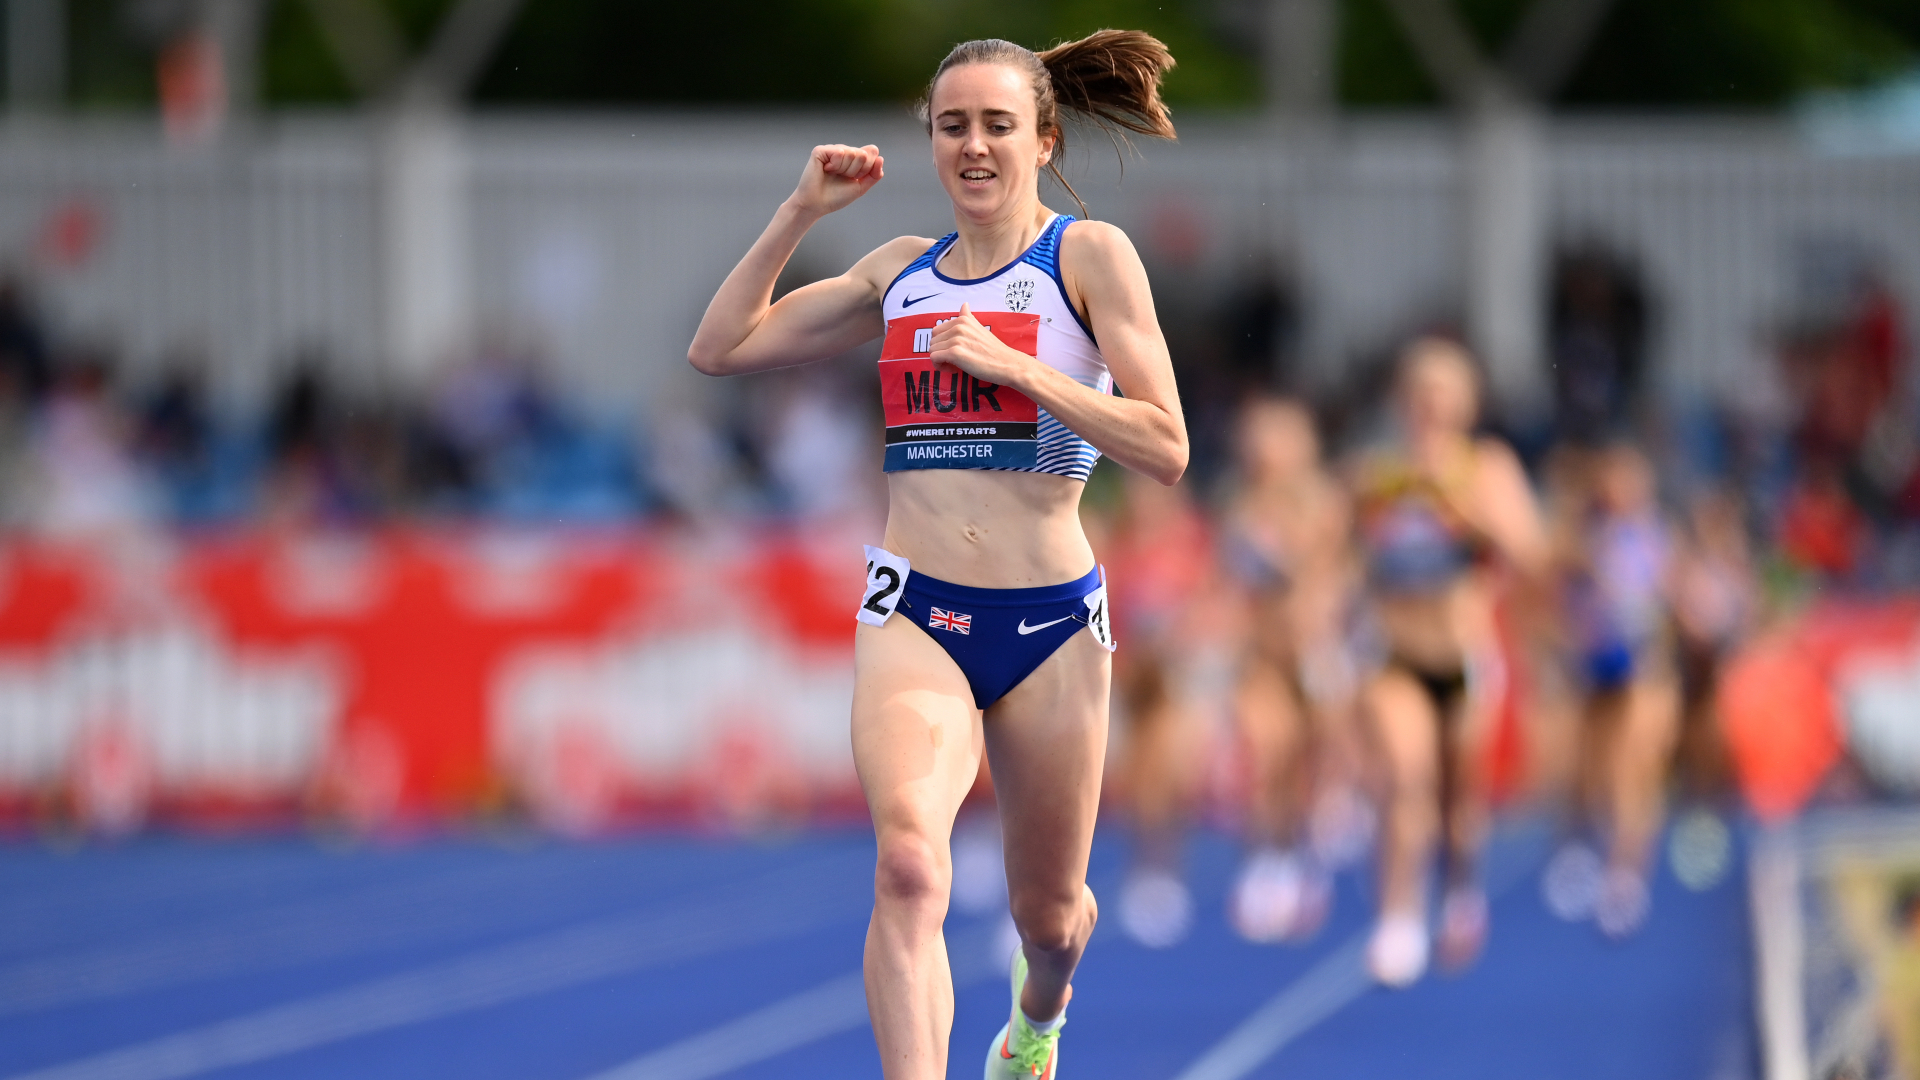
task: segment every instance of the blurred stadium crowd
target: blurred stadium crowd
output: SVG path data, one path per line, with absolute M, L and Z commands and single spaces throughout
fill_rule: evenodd
M 112 349 L 50 331 L 24 282 L 0 281 L 0 395 L 5 415 L 0 461 L 5 461 L 0 513 L 11 526 L 60 537 L 137 526 L 225 527 L 259 520 L 284 524 L 353 525 L 424 516 L 479 516 L 510 520 L 622 521 L 653 505 L 626 434 L 586 424 L 539 381 L 537 370 L 508 341 L 489 345 L 418 397 L 371 396 L 331 378 L 324 354 L 297 356 L 264 410 L 237 417 L 216 407 L 191 356 L 169 365 L 159 377 L 139 386 L 120 379 Z
M 193 527 L 275 522 L 366 524 L 408 519 L 469 519 L 542 523 L 614 523 L 663 514 L 809 518 L 876 495 L 863 456 L 873 429 L 865 375 L 844 357 L 826 378 L 773 378 L 733 386 L 713 410 L 669 415 L 653 429 L 607 421 L 591 400 L 551 384 L 537 345 L 508 333 L 490 334 L 422 386 L 395 389 L 341 376 L 322 342 L 276 362 L 282 374 L 268 401 L 237 410 L 214 400 L 205 366 L 185 347 L 130 380 L 109 339 L 44 318 L 29 279 L 0 278 L 0 519 L 17 528 L 64 535 L 106 520 Z M 1770 331 L 1778 370 L 1755 382 L 1776 381 L 1784 392 L 1770 410 L 1708 404 L 1678 414 L 1659 397 L 1646 357 L 1659 308 L 1630 263 L 1597 246 L 1563 251 L 1553 271 L 1547 367 L 1551 406 L 1493 403 L 1480 425 L 1515 446 L 1544 490 L 1558 448 L 1630 440 L 1658 459 L 1662 503 L 1683 516 L 1708 495 L 1736 501 L 1743 529 L 1772 563 L 1825 585 L 1905 587 L 1920 581 L 1914 406 L 1901 313 L 1877 262 L 1859 246 L 1836 244 L 1803 256 L 1799 306 Z M 1267 259 L 1222 303 L 1184 289 L 1171 266 L 1157 298 L 1182 385 L 1195 451 L 1186 488 L 1203 508 L 1221 503 L 1234 483 L 1233 419 L 1249 393 L 1294 396 L 1312 409 L 1319 437 L 1336 459 L 1381 437 L 1389 423 L 1393 354 L 1358 359 L 1335 384 L 1296 370 L 1294 335 L 1303 315 L 1283 268 Z

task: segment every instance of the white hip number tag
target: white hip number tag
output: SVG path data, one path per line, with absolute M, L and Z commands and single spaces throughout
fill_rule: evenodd
M 1098 642 L 1110 652 L 1115 651 L 1116 643 L 1112 634 L 1111 617 L 1108 602 L 1108 590 L 1104 568 L 1100 566 L 1100 586 L 1083 598 L 1088 611 L 1086 624 Z
M 910 561 L 880 548 L 864 545 L 866 561 L 866 584 L 861 605 L 856 615 L 859 622 L 876 627 L 882 626 L 898 605 L 907 579 L 910 573 Z

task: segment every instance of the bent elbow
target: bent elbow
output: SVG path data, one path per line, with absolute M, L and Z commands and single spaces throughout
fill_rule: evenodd
M 689 363 L 696 371 L 709 376 L 721 376 L 727 374 L 724 355 L 719 354 L 703 349 L 697 343 L 689 349 L 687 356 Z
M 1163 485 L 1171 487 L 1181 479 L 1187 468 L 1190 456 L 1190 443 L 1183 430 L 1176 427 L 1160 473 L 1156 478 Z
M 1162 463 L 1153 478 L 1163 485 L 1170 487 L 1178 483 L 1183 476 L 1188 464 L 1189 456 L 1188 448 L 1183 441 Z

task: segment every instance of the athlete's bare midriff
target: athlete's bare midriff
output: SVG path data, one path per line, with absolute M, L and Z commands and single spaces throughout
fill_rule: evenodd
M 938 579 L 969 587 L 1007 589 L 1057 585 L 1079 579 L 1092 567 L 1095 559 L 1079 519 L 1079 505 L 1084 483 L 1062 476 L 977 470 L 931 469 L 889 473 L 890 504 L 883 547 L 909 560 L 914 570 Z
M 1398 658 L 1438 672 L 1464 663 L 1472 654 L 1488 647 L 1493 638 L 1492 601 L 1487 585 L 1470 573 L 1444 588 L 1430 593 L 1376 594 L 1373 598 L 1374 613 L 1389 650 Z

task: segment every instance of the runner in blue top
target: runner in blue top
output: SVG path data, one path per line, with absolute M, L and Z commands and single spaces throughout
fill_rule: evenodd
M 1040 203 L 1038 181 L 1061 147 L 1061 109 L 1112 128 L 1171 139 L 1175 133 L 1158 88 L 1173 61 L 1162 43 L 1140 32 L 1106 30 L 1037 54 L 1003 40 L 960 44 L 938 67 L 924 103 L 935 169 L 952 203 L 956 230 L 941 239 L 898 237 L 839 275 L 769 302 L 776 278 L 813 222 L 850 204 L 882 180 L 885 162 L 876 147 L 816 146 L 797 187 L 712 300 L 688 354 L 696 369 L 717 376 L 814 362 L 880 336 L 890 514 L 881 546 L 867 548 L 868 584 L 858 610 L 852 737 L 857 767 L 877 831 L 879 853 L 865 965 L 869 1007 L 885 1075 L 893 1080 L 944 1078 L 954 998 L 942 933 L 951 877 L 949 833 L 983 752 L 989 757 L 1002 816 L 1012 915 L 1020 933 L 1009 1022 L 987 1049 L 986 1077 L 1054 1077 L 1071 979 L 1098 913 L 1085 881 L 1107 733 L 1111 638 L 1103 581 L 1077 514 L 1086 475 L 1099 454 L 1170 485 L 1184 473 L 1189 448 L 1169 360 L 1141 261 L 1120 229 L 1056 214 Z

